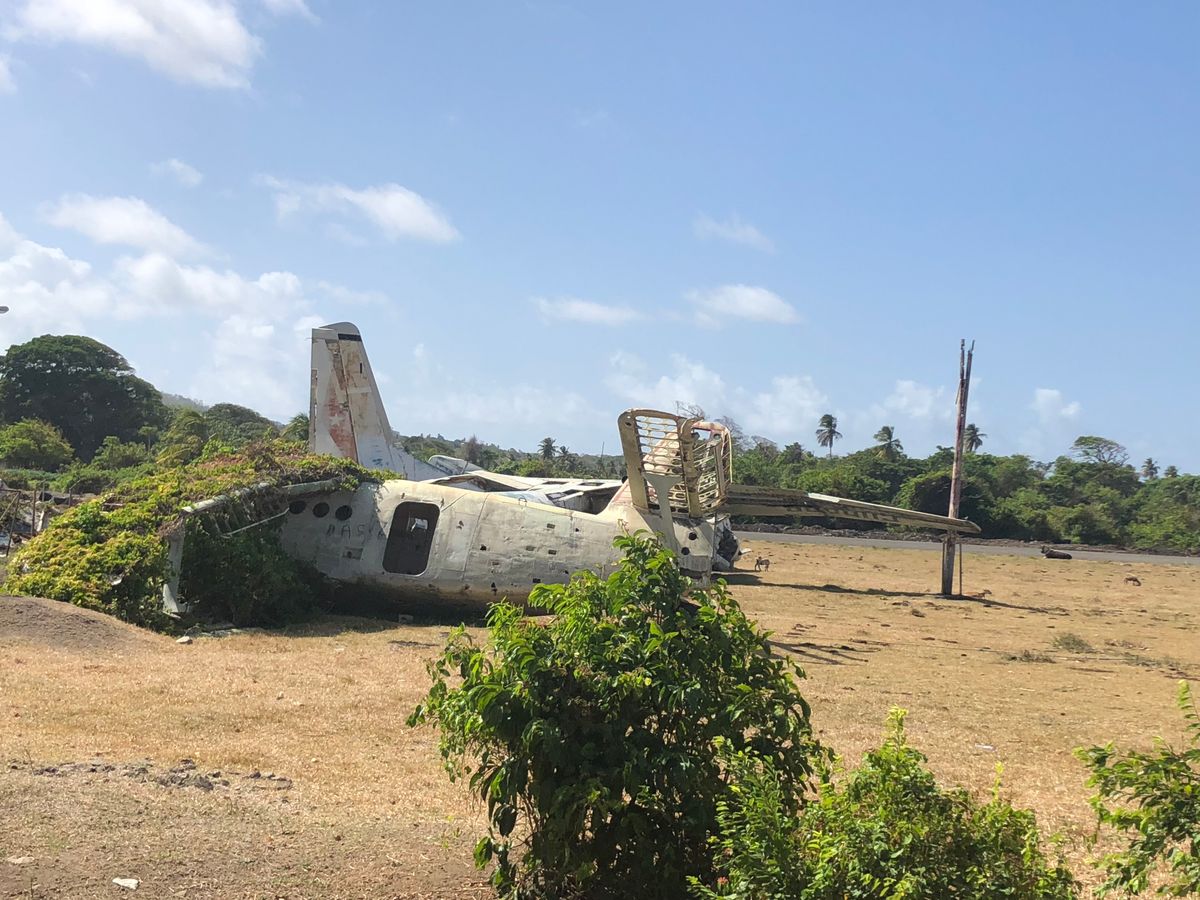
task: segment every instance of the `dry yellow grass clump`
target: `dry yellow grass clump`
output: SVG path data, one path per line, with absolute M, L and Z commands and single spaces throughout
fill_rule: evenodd
M 114 891 L 113 877 L 140 878 L 139 897 L 463 897 L 489 894 L 469 857 L 482 821 L 460 786 L 446 782 L 431 732 L 408 730 L 402 722 L 426 688 L 425 661 L 439 649 L 450 624 L 400 625 L 336 618 L 282 632 L 242 634 L 183 645 L 113 623 L 58 623 L 55 607 L 31 617 L 27 601 L 0 599 L 0 896 L 86 898 Z M 956 601 L 935 598 L 937 555 L 917 550 L 762 544 L 772 563 L 769 572 L 733 576 L 733 594 L 808 671 L 807 693 L 820 736 L 851 762 L 877 741 L 889 706 L 907 707 L 910 736 L 943 780 L 986 792 L 1003 762 L 1005 791 L 1019 805 L 1034 807 L 1045 827 L 1063 832 L 1071 860 L 1086 878 L 1084 837 L 1093 830 L 1082 768 L 1070 754 L 1077 745 L 1110 740 L 1146 746 L 1155 734 L 1178 739 L 1183 729 L 1173 702 L 1175 680 L 1200 673 L 1200 567 L 1079 561 L 1063 563 L 1006 556 L 967 556 L 967 590 L 984 596 Z M 1137 574 L 1141 588 L 1123 582 Z

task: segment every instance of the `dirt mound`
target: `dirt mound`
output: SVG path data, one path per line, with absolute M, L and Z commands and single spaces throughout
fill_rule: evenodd
M 0 643 L 26 643 L 73 650 L 113 651 L 131 649 L 161 642 L 164 638 L 115 619 L 103 613 L 84 609 L 63 602 L 34 597 L 0 596 Z

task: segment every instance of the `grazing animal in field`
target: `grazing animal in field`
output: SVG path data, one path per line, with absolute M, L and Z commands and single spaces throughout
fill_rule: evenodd
M 1057 559 L 1068 560 L 1072 559 L 1072 555 L 1064 551 L 1060 551 L 1047 546 L 1043 546 L 1041 551 L 1044 558 L 1049 559 Z
M 1133 575 L 1129 575 L 1124 578 L 1124 583 L 1136 586 L 1141 586 L 1141 581 L 1137 576 Z
M 755 563 L 754 570 L 757 571 L 769 570 L 770 560 L 765 557 L 757 557 Z

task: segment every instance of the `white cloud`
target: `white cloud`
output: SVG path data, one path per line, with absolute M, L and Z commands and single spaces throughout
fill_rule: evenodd
M 700 214 L 693 222 L 693 232 L 700 239 L 716 239 L 747 246 L 766 252 L 773 252 L 775 248 L 773 241 L 752 224 L 744 221 L 735 213 L 724 221 L 717 221 L 705 214 Z
M 411 238 L 443 243 L 457 240 L 461 236 L 444 214 L 422 196 L 396 183 L 389 183 L 357 189 L 338 183 L 304 183 L 287 181 L 263 175 L 258 182 L 274 191 L 277 216 L 282 220 L 302 212 L 361 215 L 380 229 L 386 237 L 392 240 Z
M 422 343 L 415 344 L 408 359 L 397 360 L 403 378 L 392 377 L 388 369 L 395 359 L 394 354 L 375 359 L 374 365 L 381 384 L 404 383 L 404 391 L 381 391 L 393 428 L 405 434 L 426 430 L 461 436 L 472 433 L 516 426 L 547 428 L 577 427 L 604 414 L 594 408 L 576 391 L 525 383 L 502 385 L 492 380 L 476 384 L 463 378 L 457 366 L 443 366 L 438 355 Z
M 176 158 L 173 158 L 153 164 L 150 169 L 155 176 L 168 176 L 176 180 L 180 185 L 190 188 L 196 187 L 203 181 L 203 174 L 192 166 Z
M 686 296 L 695 305 L 699 324 L 714 328 L 723 326 L 733 320 L 739 320 L 791 324 L 801 321 L 800 315 L 790 304 L 773 292 L 765 288 L 740 284 L 731 284 L 704 291 L 691 291 Z
M 541 314 L 545 319 L 593 325 L 615 326 L 629 323 L 643 317 L 637 310 L 623 306 L 612 306 L 581 299 L 568 297 L 555 299 L 543 298 L 535 298 L 535 302 Z
M 197 374 L 191 382 L 160 385 L 209 402 L 227 401 L 245 404 L 277 419 L 285 419 L 303 407 L 306 400 L 309 328 L 329 319 L 322 307 L 379 301 L 381 295 L 358 292 L 326 281 L 307 282 L 288 271 L 267 272 L 255 277 L 202 265 L 188 265 L 160 252 L 118 258 L 104 274 L 85 261 L 69 257 L 64 251 L 23 238 L 0 214 L 0 304 L 11 308 L 0 320 L 0 348 L 45 333 L 84 333 L 98 336 L 124 322 L 164 316 L 179 320 L 189 335 L 186 347 L 200 356 L 188 359 Z
M 80 232 L 98 243 L 124 245 L 146 250 L 183 255 L 193 255 L 206 252 L 206 248 L 187 233 L 141 199 L 134 197 L 94 197 L 83 194 L 65 195 L 54 205 L 43 211 L 43 216 L 50 224 Z
M 5 31 L 7 38 L 74 43 L 102 48 L 128 57 L 140 59 L 152 68 L 178 81 L 223 88 L 246 88 L 249 73 L 261 49 L 261 41 L 245 28 L 233 3 L 228 0 L 24 0 Z
M 16 83 L 12 75 L 10 62 L 8 56 L 0 55 L 0 94 L 10 94 L 16 92 Z
M 954 414 L 954 403 L 946 388 L 941 386 L 934 387 L 911 380 L 897 380 L 892 391 L 882 404 L 874 408 L 879 416 L 891 413 L 917 420 L 950 420 Z
M 729 385 L 721 375 L 704 365 L 679 354 L 672 355 L 668 372 L 656 375 L 643 359 L 626 351 L 618 351 L 610 359 L 610 368 L 604 384 L 625 403 L 672 412 L 681 404 L 699 406 L 710 417 L 730 416 L 749 433 L 760 433 L 782 440 L 804 439 L 814 429 L 821 414 L 828 411 L 828 399 L 809 375 L 773 376 L 768 390 L 756 390 Z
M 267 11 L 273 15 L 280 16 L 296 15 L 311 22 L 316 22 L 317 18 L 312 12 L 304 0 L 262 0 L 262 4 Z
M 90 318 L 115 314 L 114 298 L 110 286 L 102 279 L 95 276 L 89 263 L 68 257 L 61 249 L 45 246 L 23 238 L 0 214 L 0 305 L 10 306 L 10 313 L 0 318 L 0 347 L 49 331 L 66 332 L 81 330 L 83 322 Z
M 816 385 L 810 375 L 773 377 L 770 391 L 752 394 L 744 408 L 742 424 L 748 432 L 770 435 L 786 435 L 799 436 L 811 432 L 820 416 L 828 411 L 828 398 Z
M 1034 396 L 1030 407 L 1037 415 L 1043 426 L 1076 420 L 1083 409 L 1078 401 L 1067 402 L 1059 389 L 1037 388 L 1034 392 Z

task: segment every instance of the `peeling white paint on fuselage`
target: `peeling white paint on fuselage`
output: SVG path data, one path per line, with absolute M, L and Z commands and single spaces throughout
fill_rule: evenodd
M 644 529 L 663 532 L 663 525 L 657 517 L 644 515 L 627 502 L 626 488 L 601 513 L 593 514 L 488 493 L 423 482 L 391 481 L 360 486 L 356 491 L 316 495 L 293 503 L 282 528 L 281 542 L 288 554 L 314 565 L 321 573 L 343 582 L 378 587 L 402 600 L 429 596 L 480 607 L 503 597 L 522 601 L 538 583 L 565 583 L 577 570 L 588 569 L 605 575 L 614 568 L 621 555 L 612 542 L 619 533 Z M 682 555 L 683 566 L 705 584 L 710 573 L 714 533 L 713 523 L 672 522 L 669 531 Z M 415 548 L 416 561 L 399 557 Z

